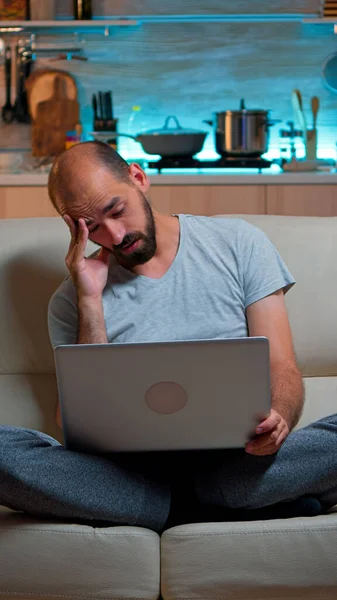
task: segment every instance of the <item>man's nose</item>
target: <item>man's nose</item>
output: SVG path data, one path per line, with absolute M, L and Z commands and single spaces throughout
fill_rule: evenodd
M 118 245 L 122 242 L 124 238 L 126 233 L 125 229 L 121 223 L 117 222 L 110 221 L 106 223 L 106 229 L 108 234 L 111 241 L 114 246 Z

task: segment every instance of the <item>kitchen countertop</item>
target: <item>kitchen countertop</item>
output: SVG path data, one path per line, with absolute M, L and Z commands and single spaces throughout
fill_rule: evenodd
M 262 171 L 262 173 L 252 170 L 209 169 L 205 170 L 190 169 L 188 170 L 164 170 L 160 175 L 154 170 L 146 170 L 150 180 L 151 184 L 156 186 L 163 185 L 229 185 L 233 186 L 238 185 L 333 185 L 337 184 L 337 171 L 333 170 L 327 170 L 300 172 L 284 172 L 267 169 Z M 18 173 L 0 173 L 0 187 L 13 187 L 46 186 L 48 179 L 48 173 L 34 173 L 30 172 Z

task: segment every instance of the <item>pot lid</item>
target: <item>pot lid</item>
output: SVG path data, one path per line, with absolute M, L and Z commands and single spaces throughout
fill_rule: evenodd
M 205 132 L 198 130 L 183 128 L 180 124 L 178 120 L 175 116 L 168 116 L 166 119 L 163 127 L 158 129 L 150 130 L 142 132 L 138 137 L 146 135 L 176 135 L 201 134 L 205 134 Z M 174 127 L 169 125 L 171 118 L 175 123 Z
M 269 110 L 255 110 L 243 109 L 241 110 L 232 110 L 224 111 L 224 113 L 217 113 L 219 114 L 238 115 L 264 115 L 268 114 Z
M 223 112 L 217 114 L 238 115 L 266 115 L 271 110 L 253 109 L 246 109 L 245 102 L 246 101 L 242 98 L 240 102 L 240 109 L 223 111 Z

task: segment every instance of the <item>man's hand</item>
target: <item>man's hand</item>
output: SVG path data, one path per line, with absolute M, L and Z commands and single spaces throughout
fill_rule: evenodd
M 78 226 L 78 232 L 74 222 L 69 215 L 64 215 L 64 219 L 70 230 L 71 238 L 68 253 L 66 257 L 66 264 L 71 275 L 77 290 L 79 300 L 87 300 L 100 298 L 102 294 L 107 281 L 109 261 L 111 253 L 103 247 L 94 258 L 85 258 L 85 252 L 89 233 L 84 219 L 79 219 Z
M 253 440 L 247 443 L 246 448 L 246 452 L 257 456 L 262 456 L 271 455 L 277 452 L 289 434 L 290 430 L 288 425 L 284 418 L 279 413 L 272 409 L 271 410 L 271 414 L 257 426 L 255 432 L 257 437 Z

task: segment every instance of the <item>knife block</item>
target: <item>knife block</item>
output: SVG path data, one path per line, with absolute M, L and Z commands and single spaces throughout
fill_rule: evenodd
M 309 160 L 316 160 L 317 158 L 317 129 L 310 129 L 312 130 L 307 130 L 306 135 L 306 159 Z
M 117 133 L 118 119 L 114 119 L 104 120 L 98 119 L 94 121 L 94 131 L 98 133 L 103 133 L 106 138 L 106 142 L 116 151 L 118 146 L 117 141 L 117 137 L 113 137 L 113 133 Z M 109 132 L 111 132 L 111 138 L 109 138 Z

